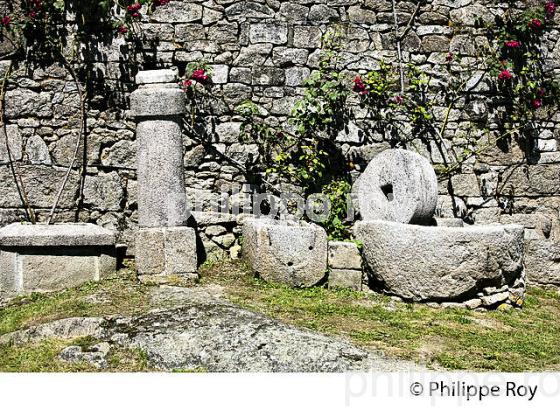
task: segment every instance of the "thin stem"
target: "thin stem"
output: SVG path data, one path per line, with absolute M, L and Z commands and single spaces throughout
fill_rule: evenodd
M 28 221 L 35 225 L 36 222 L 36 218 L 33 210 L 30 205 L 26 192 L 24 184 L 16 164 L 14 162 L 9 141 L 4 114 L 5 96 L 7 81 L 11 73 L 12 67 L 12 63 L 11 61 L 2 82 L 0 96 L 0 118 L 1 124 L 5 137 L 6 150 L 7 152 L 9 165 L 19 197 L 24 207 L 26 215 Z
M 74 152 L 70 163 L 68 167 L 64 178 L 56 197 L 48 217 L 47 224 L 52 224 L 55 213 L 70 176 L 78 157 L 80 146 L 85 130 L 86 117 L 85 108 L 85 97 L 76 73 L 71 65 L 61 53 L 59 55 L 63 64 L 70 74 L 77 87 L 77 90 L 80 100 L 81 120 L 80 129 L 77 139 Z M 82 182 L 79 187 L 82 187 Z
M 398 41 L 402 41 L 404 38 L 408 33 L 412 27 L 412 25 L 420 9 L 422 1 L 419 1 L 416 5 L 415 9 L 412 14 L 407 25 L 403 31 L 397 38 Z
M 403 61 L 401 46 L 401 40 L 399 34 L 399 25 L 398 21 L 397 12 L 396 1 L 392 0 L 392 4 L 394 23 L 394 29 L 396 40 L 397 52 L 398 62 L 400 77 L 400 86 L 401 94 L 403 94 L 405 90 L 405 79 Z

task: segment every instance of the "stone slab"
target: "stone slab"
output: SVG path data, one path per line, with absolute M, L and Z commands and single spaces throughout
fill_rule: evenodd
M 325 230 L 316 225 L 299 222 L 278 221 L 265 218 L 246 220 L 242 228 L 243 236 L 243 255 L 253 270 L 261 276 L 264 280 L 283 283 L 296 287 L 309 287 L 318 284 L 325 278 L 327 269 L 327 236 Z
M 198 225 L 203 226 L 236 223 L 239 216 L 232 213 L 203 211 L 191 211 L 191 214 Z
M 405 223 L 429 223 L 435 213 L 438 197 L 438 187 L 436 174 L 431 164 L 427 159 L 416 153 L 400 149 L 390 149 L 382 152 L 372 159 L 361 176 L 357 180 L 352 189 L 355 196 L 355 205 L 363 220 L 384 220 Z
M 435 225 L 439 227 L 455 227 L 459 228 L 464 226 L 464 222 L 462 219 L 458 218 L 434 218 L 435 222 Z
M 138 230 L 136 237 L 135 249 L 136 253 L 136 267 L 140 275 L 189 275 L 197 272 L 197 260 L 196 237 L 194 229 L 186 227 L 167 227 L 163 228 L 142 228 Z
M 94 224 L 80 223 L 70 223 L 49 225 L 43 224 L 28 224 L 14 223 L 0 229 L 0 246 L 5 247 L 37 247 L 48 246 L 52 247 L 61 246 L 67 247 L 86 246 L 114 246 L 116 241 L 115 234 L 111 231 Z
M 472 298 L 484 288 L 490 287 L 515 286 L 524 280 L 524 231 L 521 225 L 501 225 L 475 226 L 460 228 L 432 227 L 401 224 L 387 221 L 358 221 L 355 226 L 355 237 L 363 243 L 363 254 L 371 275 L 387 292 L 411 301 L 464 301 Z

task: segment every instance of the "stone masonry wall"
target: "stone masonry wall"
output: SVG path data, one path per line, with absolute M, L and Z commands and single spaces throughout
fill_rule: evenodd
M 252 0 L 187 0 L 172 1 L 141 22 L 141 48 L 119 37 L 84 48 L 83 55 L 98 80 L 89 93 L 87 160 L 83 207 L 78 214 L 75 205 L 79 190 L 79 170 L 74 171 L 62 200 L 58 221 L 82 220 L 120 231 L 120 239 L 133 252 L 133 234 L 136 224 L 135 124 L 126 116 L 128 94 L 133 90 L 133 79 L 137 70 L 177 66 L 182 73 L 190 61 L 207 60 L 213 67 L 212 94 L 221 97 L 212 104 L 201 138 L 185 138 L 186 189 L 191 199 L 218 199 L 221 191 L 254 189 L 242 168 L 259 154 L 255 146 L 239 141 L 240 118 L 235 116 L 234 107 L 249 98 L 263 107 L 272 122 L 283 123 L 301 92 L 301 84 L 317 66 L 324 32 L 335 22 L 343 23 L 345 38 L 342 59 L 349 76 L 379 67 L 379 59 L 394 63 L 397 59 L 391 0 Z M 558 147 L 560 114 L 544 121 L 527 160 L 522 147 L 515 141 L 495 145 L 466 163 L 459 174 L 440 182 L 440 215 L 453 216 L 451 196 L 455 196 L 455 213 L 475 223 L 514 222 L 526 226 L 528 275 L 533 282 L 560 284 L 560 154 Z M 73 151 L 80 117 L 76 87 L 65 70 L 57 66 L 32 69 L 19 62 L 9 82 L 5 107 L 6 128 L 11 149 L 28 196 L 40 219 L 44 221 Z M 502 3 L 486 0 L 434 0 L 424 3 L 403 43 L 403 58 L 435 76 L 450 50 L 466 62 L 484 38 L 475 25 L 478 18 L 488 21 L 504 12 Z M 391 146 L 385 135 L 363 135 L 359 120 L 337 138 L 349 160 L 356 165 L 356 176 L 374 155 Z M 450 147 L 460 143 L 471 122 L 488 114 L 484 94 L 488 89 L 482 80 L 471 100 L 451 111 L 445 137 Z M 237 243 L 235 218 L 207 214 L 198 216 L 206 234 L 201 237 L 209 253 L 222 254 Z M 21 219 L 23 214 L 2 138 L 0 149 L 0 226 Z M 544 40 L 549 67 L 560 73 L 560 34 L 555 29 Z M 411 1 L 396 1 L 401 28 L 405 26 L 417 4 Z M 414 147 L 436 165 L 444 160 L 438 150 L 419 141 Z M 4 75 L 8 62 L 0 60 L 0 76 Z M 541 2 L 522 1 L 518 7 Z M 3 55 L 7 44 L 1 43 L 0 51 Z

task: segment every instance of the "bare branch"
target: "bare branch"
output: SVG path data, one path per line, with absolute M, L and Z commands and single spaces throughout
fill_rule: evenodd
M 12 63 L 11 61 L 2 82 L 0 94 L 0 121 L 5 137 L 6 149 L 10 168 L 18 194 L 22 203 L 23 204 L 28 221 L 35 225 L 36 221 L 36 218 L 33 210 L 30 205 L 26 192 L 24 184 L 16 164 L 14 162 L 8 137 L 8 133 L 6 127 L 6 123 L 4 118 L 5 95 L 7 82 L 12 70 Z
M 74 153 L 56 197 L 47 220 L 47 224 L 52 224 L 55 213 L 65 188 L 68 182 L 71 173 L 77 160 L 83 136 L 85 132 L 86 115 L 85 108 L 85 97 L 76 73 L 71 65 L 61 53 L 60 55 L 61 61 L 72 77 L 73 81 L 75 82 L 80 100 L 81 119 L 80 130 L 76 142 Z

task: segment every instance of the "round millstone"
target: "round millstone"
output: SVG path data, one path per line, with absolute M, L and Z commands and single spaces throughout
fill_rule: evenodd
M 383 220 L 404 223 L 429 223 L 435 212 L 438 198 L 438 190 L 437 179 L 434 169 L 427 159 L 416 153 L 400 149 L 389 149 L 376 156 L 369 164 L 362 175 L 358 179 L 353 188 L 356 207 L 363 220 Z

